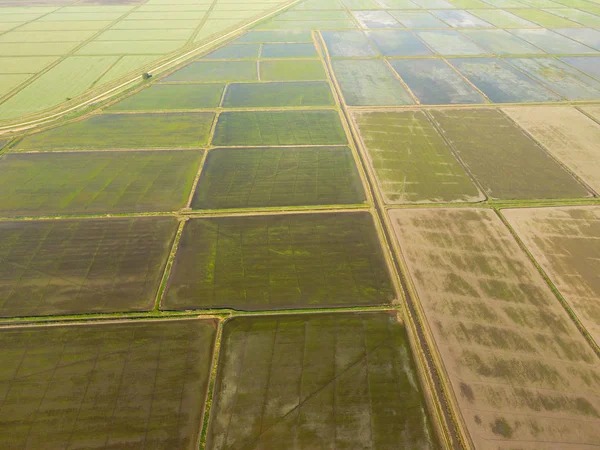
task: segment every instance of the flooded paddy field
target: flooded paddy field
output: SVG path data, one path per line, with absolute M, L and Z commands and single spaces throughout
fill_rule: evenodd
M 215 387 L 215 404 L 212 409 L 206 449 L 251 447 L 263 449 L 274 448 L 304 449 L 326 447 L 349 448 L 359 445 L 363 448 L 404 448 L 434 449 L 438 446 L 430 422 L 404 327 L 392 313 L 350 313 L 236 318 L 227 322 L 224 327 L 219 371 Z
M 212 320 L 168 320 L 160 322 L 145 321 L 79 325 L 4 328 L 0 334 L 0 385 L 4 399 L 0 409 L 0 429 L 12 431 L 0 434 L 0 445 L 4 448 L 31 447 L 61 448 L 66 445 L 88 449 L 103 447 L 138 447 L 146 445 L 153 447 L 191 449 L 196 448 L 209 378 L 211 357 L 216 333 L 216 323 Z
M 45 2 L 0 0 L 0 125 L 35 119 L 36 112 L 77 104 L 132 76 L 138 78 L 126 90 L 43 126 L 0 135 L 0 364 L 6 372 L 0 379 L 0 447 L 154 448 L 235 449 L 241 448 L 488 449 L 591 449 L 600 439 L 597 258 L 599 190 L 600 90 L 600 7 L 592 0 L 299 0 L 269 18 L 264 13 L 284 4 L 278 0 L 258 2 L 183 0 Z M 155 72 L 152 62 L 196 48 L 198 52 Z M 216 45 L 206 45 L 213 37 L 252 21 L 250 30 L 239 30 Z
M 266 310 L 390 304 L 395 297 L 372 217 L 368 212 L 353 213 L 327 213 L 226 217 L 189 220 L 185 226 L 169 283 L 162 305 L 162 309 L 229 308 L 247 310 Z

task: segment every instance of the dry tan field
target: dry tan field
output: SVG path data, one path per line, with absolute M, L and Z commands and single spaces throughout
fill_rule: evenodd
M 505 112 L 557 158 L 561 161 L 597 192 L 600 192 L 600 126 L 592 120 L 574 108 L 570 107 L 513 107 L 511 108 L 502 108 Z
M 479 449 L 594 449 L 600 440 L 600 365 L 597 357 L 532 263 L 497 215 L 491 209 L 452 209 L 412 209 L 394 210 L 389 213 L 411 276 L 458 401 L 459 407 L 475 447 Z
M 564 207 L 502 210 L 503 214 L 556 286 L 598 344 L 600 342 L 600 206 L 588 207 Z

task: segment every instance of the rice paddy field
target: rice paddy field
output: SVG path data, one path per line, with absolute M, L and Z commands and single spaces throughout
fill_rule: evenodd
M 578 450 L 596 448 L 600 439 L 600 3 L 595 0 L 151 0 L 0 0 L 0 448 L 338 449 Z M 136 82 L 68 113 L 59 112 L 134 78 Z M 49 120 L 29 128 L 36 116 Z M 150 70 L 165 61 L 165 70 Z

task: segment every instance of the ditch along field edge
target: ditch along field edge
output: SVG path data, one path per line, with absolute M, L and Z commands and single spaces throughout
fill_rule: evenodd
M 23 131 L 42 125 L 58 121 L 69 116 L 83 114 L 116 96 L 126 92 L 139 83 L 145 84 L 139 74 L 143 72 L 151 73 L 152 77 L 165 75 L 181 67 L 192 60 L 210 52 L 234 38 L 239 36 L 250 27 L 269 19 L 290 8 L 304 0 L 290 0 L 284 4 L 273 8 L 262 14 L 246 20 L 232 29 L 226 29 L 220 34 L 209 36 L 209 41 L 199 44 L 186 45 L 177 51 L 157 61 L 142 67 L 135 71 L 135 76 L 131 73 L 95 90 L 90 90 L 74 99 L 64 103 L 55 108 L 11 121 L 0 124 L 0 136 L 5 134 Z
M 405 275 L 406 271 L 405 265 L 397 255 L 401 255 L 390 232 L 391 227 L 381 195 L 377 188 L 377 183 L 366 158 L 365 150 L 361 147 L 358 130 L 353 126 L 349 112 L 343 100 L 340 87 L 335 76 L 327 48 L 320 34 L 318 32 L 317 46 L 319 53 L 324 56 L 327 75 L 333 86 L 334 97 L 338 99 L 342 112 L 344 128 L 348 134 L 351 146 L 355 148 L 359 155 L 361 171 L 365 176 L 368 190 L 373 198 L 377 229 L 380 235 L 388 264 L 393 267 L 392 277 L 401 301 L 398 308 L 404 319 L 411 348 L 415 357 L 415 361 L 432 422 L 440 441 L 444 447 L 450 449 L 473 448 L 461 416 L 457 414 L 459 410 L 446 374 L 441 372 L 442 364 L 430 332 L 423 324 L 422 317 L 415 292 L 411 288 Z

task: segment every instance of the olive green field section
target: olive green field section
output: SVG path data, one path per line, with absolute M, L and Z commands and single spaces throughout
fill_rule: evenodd
M 3 400 L 0 406 L 0 447 L 4 449 L 29 448 L 74 448 L 83 449 L 112 448 L 147 448 L 196 449 L 202 419 L 216 332 L 215 320 L 183 320 L 144 321 L 96 324 L 4 328 L 0 334 L 0 390 Z
M 170 310 L 206 308 L 229 308 L 243 310 L 274 310 L 294 308 L 314 308 L 390 304 L 395 297 L 383 253 L 371 215 L 366 212 L 352 213 L 318 213 L 228 217 L 189 220 L 185 225 L 167 289 L 160 308 Z
M 196 112 L 194 113 L 175 113 L 107 114 L 96 115 L 89 118 L 27 136 L 14 146 L 14 151 L 29 151 L 123 149 L 160 148 L 194 148 L 203 146 L 207 144 L 211 127 L 215 116 L 213 112 Z
M 294 450 L 328 448 L 395 449 L 429 449 L 440 448 L 431 425 L 405 328 L 392 312 L 295 315 L 234 318 L 224 325 L 217 379 L 207 438 L 206 449 L 287 449 Z
M 174 110 L 188 110 L 208 108 L 214 108 L 219 107 L 225 86 L 222 84 L 155 84 L 111 106 L 108 110 L 115 111 L 151 111 Z
M 254 61 L 198 61 L 190 64 L 164 78 L 160 81 L 167 83 L 174 82 L 194 83 L 211 82 L 229 82 L 258 81 L 258 74 L 257 63 Z
M 300 107 L 331 106 L 335 105 L 334 99 L 329 84 L 325 82 L 272 82 L 268 83 L 229 84 L 223 102 L 224 108 L 278 107 Z
M 0 216 L 20 216 L 144 212 L 175 211 L 185 206 L 202 157 L 203 151 L 183 150 L 160 151 L 80 152 L 4 154 L 0 156 Z
M 448 208 L 444 209 L 405 208 L 389 212 L 393 227 L 425 317 L 458 403 L 458 407 L 475 448 L 489 450 L 557 448 L 571 450 L 593 447 L 600 439 L 600 361 L 533 263 L 497 214 L 491 209 Z
M 348 143 L 338 112 L 334 110 L 311 110 L 301 111 L 295 110 L 293 111 L 244 111 L 224 112 L 219 115 L 212 143 L 215 146 L 313 145 L 340 145 Z
M 503 214 L 539 264 L 540 264 L 596 342 L 600 344 L 600 270 L 600 206 L 588 207 L 563 207 L 501 210 Z
M 351 150 L 347 147 L 330 147 L 270 148 L 222 148 L 212 149 L 207 156 L 198 185 L 191 204 L 193 209 L 205 209 L 345 204 L 358 204 L 366 201 L 361 181 Z
M 474 177 L 483 187 L 487 195 L 494 199 L 534 199 L 557 198 L 576 198 L 587 197 L 591 195 L 573 176 L 547 153 L 519 127 L 499 110 L 491 109 L 430 110 L 434 121 Z
M 314 81 L 327 80 L 327 76 L 322 62 L 315 60 L 268 60 L 259 62 L 260 81 Z
M 139 218 L 0 222 L 0 317 L 80 314 L 96 312 L 110 312 L 147 311 L 152 309 L 163 272 L 178 226 L 178 220 L 168 217 Z
M 484 197 L 468 176 L 424 112 L 420 111 L 405 111 L 403 112 L 354 112 L 353 116 L 360 132 L 361 140 L 368 153 L 369 161 L 375 172 L 378 184 L 387 204 L 443 202 L 467 202 L 482 201 Z
M 600 125 L 573 107 L 527 107 L 515 108 L 503 108 L 504 112 L 538 141 L 553 155 L 575 173 L 597 193 L 600 193 Z

